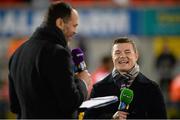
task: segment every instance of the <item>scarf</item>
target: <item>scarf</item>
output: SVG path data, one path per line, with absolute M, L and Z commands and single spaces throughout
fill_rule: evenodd
M 124 87 L 130 87 L 132 83 L 135 79 L 139 73 L 140 69 L 139 70 L 139 65 L 138 64 L 134 64 L 136 65 L 131 69 L 125 73 L 122 73 L 115 69 L 113 69 L 112 73 L 113 79 L 115 83 L 120 89 Z

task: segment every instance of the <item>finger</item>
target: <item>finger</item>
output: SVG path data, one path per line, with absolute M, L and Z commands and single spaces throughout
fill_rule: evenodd
M 113 115 L 113 119 L 118 119 L 119 117 L 119 112 L 118 111 Z

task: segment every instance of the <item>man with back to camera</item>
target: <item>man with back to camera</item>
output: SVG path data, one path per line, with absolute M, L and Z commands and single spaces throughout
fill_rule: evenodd
M 160 118 L 166 118 L 166 110 L 164 100 L 162 94 L 158 85 L 154 82 L 150 80 L 146 77 L 140 72 L 139 65 L 137 64 L 138 56 L 138 52 L 135 43 L 131 40 L 127 38 L 119 38 L 114 41 L 112 49 L 112 58 L 114 66 L 112 73 L 102 80 L 94 85 L 91 93 L 90 98 L 106 96 L 115 96 L 119 97 L 121 92 L 120 89 L 123 88 L 128 88 L 132 90 L 133 90 L 134 96 L 132 101 L 129 105 L 129 108 L 127 108 L 127 111 L 118 111 L 118 108 L 120 101 L 117 102 L 104 107 L 95 108 L 87 109 L 89 110 L 85 111 L 85 115 L 84 118 L 107 119 L 112 119 L 114 114 L 114 119 L 137 119 L 141 118 L 145 119 Z
M 48 10 L 46 17 L 41 25 L 36 30 L 30 38 L 30 39 L 17 49 L 10 59 L 9 66 L 9 77 L 10 99 L 10 107 L 12 112 L 17 114 L 19 119 L 20 118 L 77 118 L 76 112 L 78 108 L 87 97 L 87 88 L 89 85 L 91 80 L 89 72 L 85 70 L 76 74 L 73 73 L 72 68 L 72 63 L 71 52 L 68 47 L 68 43 L 72 38 L 76 31 L 78 24 L 78 20 L 79 16 L 77 11 L 69 5 L 63 2 L 56 2 L 58 3 L 51 4 Z

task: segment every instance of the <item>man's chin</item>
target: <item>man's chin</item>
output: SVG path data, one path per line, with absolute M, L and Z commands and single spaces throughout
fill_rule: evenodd
M 130 69 L 124 68 L 120 68 L 119 71 L 124 72 L 126 72 Z
M 73 38 L 72 37 L 68 37 L 67 40 L 69 42 L 73 40 Z

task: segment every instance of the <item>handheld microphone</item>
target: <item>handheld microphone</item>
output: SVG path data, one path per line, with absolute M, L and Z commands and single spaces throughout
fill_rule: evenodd
M 121 88 L 121 93 L 119 99 L 120 97 L 120 103 L 118 107 L 119 112 L 120 111 L 122 111 L 126 112 L 129 108 L 129 104 L 132 102 L 134 94 L 132 90 L 128 88 L 123 88 L 122 90 Z
M 83 52 L 80 48 L 77 48 L 73 49 L 71 53 L 72 55 L 73 60 L 75 65 L 74 71 L 76 72 L 80 72 L 84 70 L 86 70 L 86 65 L 84 61 L 84 56 Z

